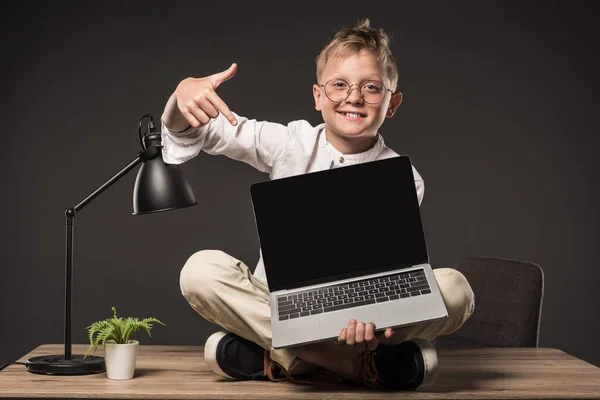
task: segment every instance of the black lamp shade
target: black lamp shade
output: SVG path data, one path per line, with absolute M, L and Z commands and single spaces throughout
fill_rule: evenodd
M 143 163 L 137 175 L 134 188 L 133 199 L 133 215 L 137 215 L 170 210 L 192 206 L 197 204 L 194 194 L 191 187 L 185 179 L 182 168 L 178 165 L 170 164 L 166 164 L 160 155 Z

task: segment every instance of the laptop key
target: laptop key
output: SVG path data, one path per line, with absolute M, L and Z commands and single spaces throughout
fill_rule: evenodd
M 325 313 L 350 308 L 357 307 L 365 305 L 375 304 L 375 300 L 373 299 L 369 299 L 371 300 L 366 300 L 349 304 L 345 304 L 331 307 L 327 308 L 323 308 Z
M 410 297 L 410 294 L 406 293 L 404 293 L 400 294 L 401 299 L 402 298 L 405 298 Z
M 390 295 L 389 298 L 391 300 L 395 300 L 401 298 L 397 295 Z
M 421 294 L 420 291 L 411 291 L 410 294 L 412 296 L 417 296 Z
M 391 300 L 387 297 L 380 297 L 375 299 L 377 303 L 388 301 Z
M 308 311 L 304 311 L 306 312 L 301 312 L 300 315 L 302 317 L 310 315 L 310 312 Z
M 300 314 L 299 316 L 299 313 L 293 313 L 295 314 L 290 314 L 289 317 L 290 319 L 299 318 Z
M 289 314 L 298 313 L 302 310 L 299 308 L 295 308 L 293 309 L 283 310 L 279 310 L 279 315 L 284 315 Z
M 315 310 L 313 310 L 309 313 L 312 315 L 319 314 L 324 312 L 322 308 Z
M 289 319 L 289 316 L 287 315 L 282 315 L 284 316 L 279 316 L 279 319 L 280 321 Z
M 431 293 L 431 290 L 427 289 L 425 290 L 421 290 L 422 295 L 423 294 L 427 294 Z

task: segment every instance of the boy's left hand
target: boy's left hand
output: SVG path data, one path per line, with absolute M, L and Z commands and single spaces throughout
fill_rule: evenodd
M 381 335 L 383 334 L 385 338 L 389 339 L 393 336 L 393 332 L 392 328 L 386 329 L 383 333 L 375 334 L 375 324 L 371 322 L 367 323 L 362 322 L 358 322 L 354 319 L 349 322 L 348 327 L 342 329 L 338 338 L 338 343 L 348 345 L 354 347 L 359 351 L 374 350 L 379 343 Z

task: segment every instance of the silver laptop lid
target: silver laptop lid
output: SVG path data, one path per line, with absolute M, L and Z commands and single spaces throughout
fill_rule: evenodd
M 250 189 L 257 230 L 270 291 L 289 289 L 415 265 L 429 262 L 410 157 L 402 156 L 252 184 Z

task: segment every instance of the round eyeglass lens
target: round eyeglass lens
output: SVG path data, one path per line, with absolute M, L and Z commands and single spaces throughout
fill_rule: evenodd
M 360 88 L 360 92 L 362 97 L 365 102 L 373 104 L 379 103 L 383 99 L 386 90 L 382 83 L 377 81 L 367 81 Z M 332 102 L 343 102 L 349 95 L 349 88 L 350 86 L 346 81 L 335 79 L 327 82 L 325 86 L 325 94 Z
M 361 93 L 364 101 L 368 103 L 378 103 L 382 100 L 385 93 L 385 89 L 382 83 L 377 81 L 369 81 L 364 84 L 361 88 Z

